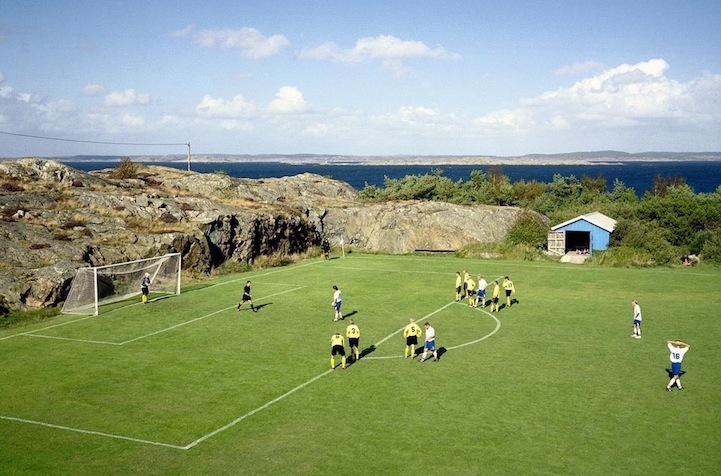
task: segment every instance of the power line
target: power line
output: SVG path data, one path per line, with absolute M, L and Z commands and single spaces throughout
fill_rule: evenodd
M 0 134 L 22 137 L 34 138 L 39 139 L 61 141 L 65 142 L 84 143 L 114 145 L 144 146 L 189 146 L 189 143 L 138 143 L 122 142 L 100 141 L 85 140 L 61 138 L 16 133 L 0 131 Z

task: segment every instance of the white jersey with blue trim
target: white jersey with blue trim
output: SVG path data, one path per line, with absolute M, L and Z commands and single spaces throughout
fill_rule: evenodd
M 672 344 L 668 342 L 668 347 L 670 351 L 670 359 L 672 363 L 681 363 L 685 354 L 689 348 L 687 347 L 679 347 Z

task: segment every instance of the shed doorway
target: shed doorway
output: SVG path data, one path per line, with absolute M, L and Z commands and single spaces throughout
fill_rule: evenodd
M 565 230 L 566 238 L 566 252 L 578 252 L 584 254 L 591 254 L 591 235 L 590 231 L 577 231 Z

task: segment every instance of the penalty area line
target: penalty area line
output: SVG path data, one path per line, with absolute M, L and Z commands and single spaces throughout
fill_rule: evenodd
M 130 343 L 176 329 L 184 326 L 228 311 L 237 307 L 236 304 L 228 307 L 217 310 L 207 314 L 154 332 L 119 343 L 116 345 L 124 345 Z M 262 301 L 275 296 L 284 294 L 305 288 L 307 286 L 300 286 L 296 287 L 261 297 L 261 298 L 256 299 L 257 302 Z
M 189 449 L 218 434 L 226 430 L 231 428 L 247 418 L 257 413 L 282 400 L 334 371 L 333 369 L 329 369 L 324 372 L 314 377 L 272 400 L 249 412 L 237 418 L 224 426 L 217 429 L 201 437 L 182 448 Z M 454 304 L 454 301 L 447 304 L 419 319 L 417 322 L 421 322 Z M 374 347 L 377 347 L 403 330 L 403 327 L 376 343 Z M 365 357 L 364 360 L 373 357 Z
M 490 333 L 472 341 L 457 345 L 456 346 L 446 347 L 446 350 L 453 350 L 457 349 L 480 342 L 496 334 L 501 329 L 501 322 L 497 317 L 482 309 L 473 308 L 474 309 L 487 315 L 493 319 L 496 323 L 495 328 Z M 454 304 L 462 304 L 455 301 L 453 301 L 417 320 L 416 322 L 422 322 L 439 312 Z M 363 360 L 377 360 L 388 359 L 403 358 L 403 355 L 393 355 L 389 356 L 372 356 L 364 357 Z M 378 347 L 382 343 L 401 332 L 405 328 L 401 328 L 378 342 L 374 347 Z
M 184 450 L 186 447 L 178 445 L 153 441 L 125 436 L 109 433 L 82 429 L 49 423 L 1 415 L 0 414 L 0 419 L 50 428 L 57 429 L 79 433 L 99 436 L 116 439 L 129 441 L 133 442 Z
M 236 425 L 245 419 L 255 414 L 284 399 L 297 391 L 302 389 L 310 384 L 334 371 L 333 369 L 329 369 L 324 372 L 299 385 L 294 388 L 257 408 L 248 412 L 232 421 L 224 426 L 217 429 L 199 438 L 182 448 L 186 450 L 190 449 L 208 439 Z

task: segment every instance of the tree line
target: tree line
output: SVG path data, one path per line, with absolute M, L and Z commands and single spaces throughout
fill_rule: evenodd
M 610 248 L 595 259 L 611 264 L 659 265 L 679 262 L 681 255 L 698 255 L 705 261 L 721 263 L 721 186 L 713 193 L 695 193 L 682 176 L 656 176 L 652 187 L 639 198 L 634 190 L 616 178 L 610 188 L 604 176 L 582 177 L 555 175 L 550 183 L 521 180 L 512 183 L 499 167 L 491 167 L 485 171 L 473 170 L 468 180 L 454 181 L 445 176 L 440 168 L 423 175 L 411 175 L 398 179 L 385 178 L 383 187 L 367 184 L 360 192 L 361 200 L 368 202 L 417 199 L 442 201 L 459 204 L 478 204 L 521 207 L 545 215 L 553 225 L 586 213 L 598 211 L 617 220 L 617 226 L 612 234 Z M 528 247 L 541 251 L 546 245 L 548 226 L 528 214 L 518 222 L 508 235 L 509 245 Z

